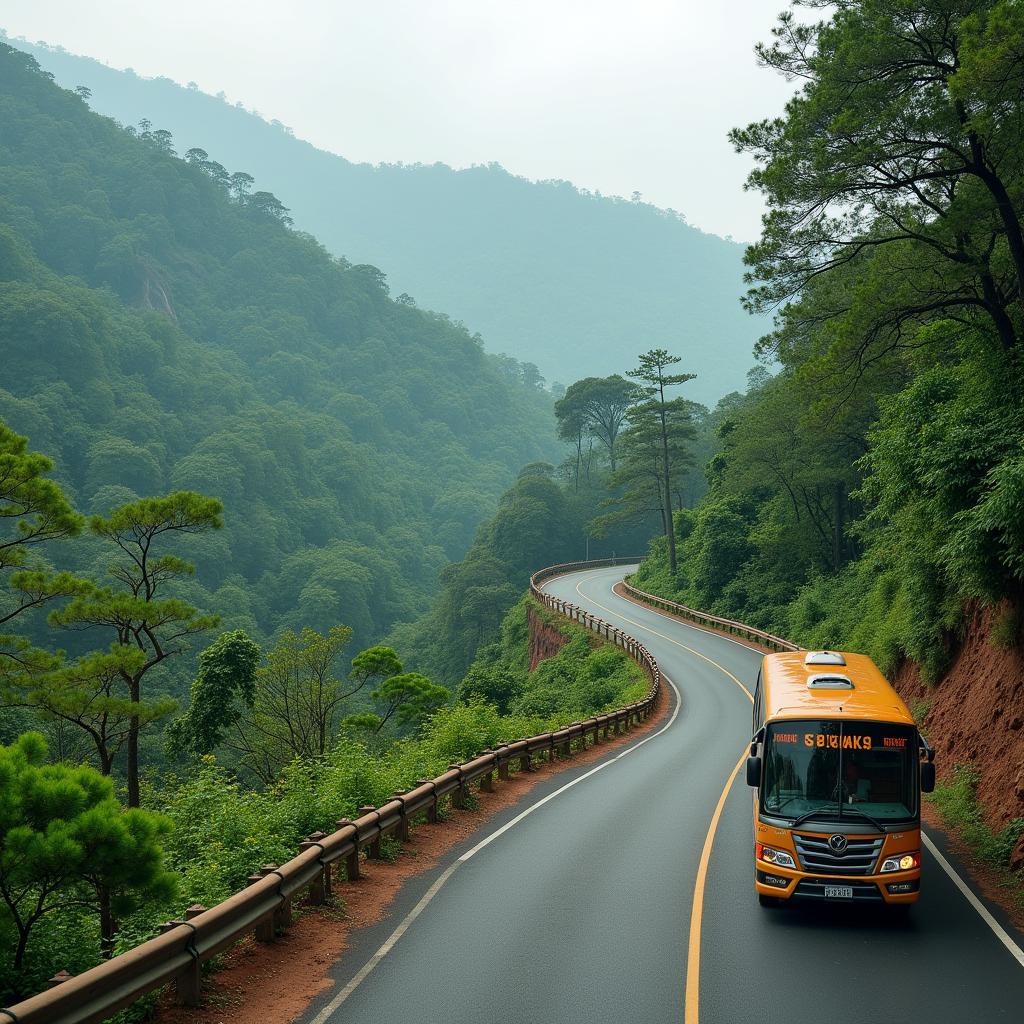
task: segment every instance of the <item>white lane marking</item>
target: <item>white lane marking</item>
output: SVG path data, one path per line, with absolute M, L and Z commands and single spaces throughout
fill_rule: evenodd
M 310 1024 L 325 1024 L 337 1009 L 344 1003 L 360 984 L 374 969 L 399 940 L 408 928 L 443 886 L 460 864 L 455 861 L 436 880 L 412 910 L 368 961 L 335 997 L 313 1020 Z
M 1017 962 L 1024 968 L 1024 951 L 1003 928 L 952 866 L 922 829 L 921 836 L 923 843 L 964 897 Z
M 671 728 L 678 716 L 681 704 L 680 691 L 668 676 L 662 673 L 662 677 L 672 689 L 676 699 L 674 708 L 668 722 L 659 730 L 629 746 L 614 757 L 610 758 L 533 804 L 507 823 L 482 840 L 447 868 L 435 881 L 419 901 L 367 962 L 324 1008 L 313 1018 L 310 1024 L 327 1024 L 330 1018 L 383 959 L 461 865 L 489 844 L 535 811 L 566 791 L 633 752 Z
M 946 859 L 922 829 L 921 836 L 923 844 L 935 858 L 960 892 L 1014 959 L 1024 968 L 1024 952 L 993 916 L 956 870 Z M 576 586 L 577 593 L 597 603 L 595 599 L 586 595 L 580 590 L 582 580 Z M 651 608 L 652 612 L 673 621 L 672 616 L 664 615 L 659 609 Z M 700 630 L 716 636 L 720 635 L 707 630 Z M 613 609 L 605 608 L 604 610 L 617 614 Z M 653 630 L 648 630 L 656 635 L 662 635 Z M 619 615 L 627 622 L 632 621 L 623 616 Z M 686 647 L 677 641 L 672 641 L 680 646 Z M 720 639 L 731 639 L 726 636 Z
M 676 703 L 668 723 L 656 732 L 625 749 L 614 757 L 602 762 L 592 769 L 529 807 L 468 851 L 458 859 L 462 862 L 467 861 L 478 852 L 532 813 L 557 796 L 593 775 L 630 754 L 671 727 L 678 715 L 680 709 L 681 697 L 679 690 L 663 672 L 662 677 L 671 687 L 676 697 Z

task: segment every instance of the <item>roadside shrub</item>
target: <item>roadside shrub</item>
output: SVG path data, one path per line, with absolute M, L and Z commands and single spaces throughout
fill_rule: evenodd
M 997 867 L 1007 867 L 1014 847 L 1024 832 L 1024 818 L 1015 818 L 997 832 L 993 832 L 985 821 L 977 795 L 980 773 L 976 767 L 968 763 L 955 765 L 950 780 L 938 783 L 932 798 L 946 824 L 957 831 L 967 844 L 983 859 Z

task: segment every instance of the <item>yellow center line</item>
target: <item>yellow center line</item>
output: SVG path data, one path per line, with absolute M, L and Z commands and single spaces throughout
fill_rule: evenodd
M 730 774 L 721 793 L 709 824 L 698 867 L 691 910 L 686 976 L 684 1024 L 699 1024 L 701 937 L 704 895 L 709 864 L 714 840 L 726 799 L 747 755 L 746 748 Z M 576 592 L 600 608 L 631 624 L 683 649 L 707 662 L 721 671 L 733 681 L 753 704 L 753 695 L 739 679 L 717 662 L 698 651 L 635 620 L 630 619 L 619 612 L 602 604 L 581 590 L 583 579 L 576 584 Z
M 581 589 L 582 579 L 576 586 L 576 592 L 582 597 L 590 601 L 595 605 L 622 620 L 687 651 L 715 667 L 731 679 L 743 692 L 753 705 L 753 696 L 744 684 L 732 673 L 722 665 L 693 648 L 651 628 L 640 622 L 629 618 L 618 611 L 602 604 L 589 594 L 584 593 Z
M 701 933 L 705 885 L 714 839 L 726 799 L 747 755 L 745 749 L 731 773 L 722 791 L 711 820 L 702 851 L 697 873 L 691 912 L 685 994 L 685 1024 L 698 1024 L 699 1016 Z

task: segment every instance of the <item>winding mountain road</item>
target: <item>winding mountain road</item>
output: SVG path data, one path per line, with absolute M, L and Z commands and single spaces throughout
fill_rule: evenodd
M 595 613 L 638 638 L 656 656 L 668 681 L 672 707 L 657 729 L 597 763 L 566 770 L 535 788 L 430 871 L 406 884 L 389 919 L 360 933 L 334 970 L 336 985 L 302 1016 L 303 1024 L 373 1020 L 382 1024 L 620 1023 L 746 1024 L 879 1024 L 1014 1021 L 1024 1020 L 1024 937 L 966 886 L 947 850 L 925 851 L 921 901 L 903 918 L 884 910 L 823 907 L 761 909 L 752 887 L 751 797 L 737 770 L 750 735 L 751 697 L 761 654 L 727 638 L 697 629 L 615 595 L 612 587 L 628 570 L 620 567 L 575 573 L 549 581 L 546 589 Z

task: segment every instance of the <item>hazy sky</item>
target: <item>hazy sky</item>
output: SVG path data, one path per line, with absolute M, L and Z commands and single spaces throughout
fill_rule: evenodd
M 163 75 L 227 96 L 282 122 L 316 145 L 357 161 L 443 162 L 456 166 L 494 161 L 530 178 L 563 178 L 590 189 L 627 196 L 638 189 L 646 200 L 679 210 L 701 228 L 748 242 L 759 233 L 760 197 L 741 191 L 749 162 L 733 153 L 725 137 L 729 127 L 780 111 L 792 88 L 771 72 L 755 66 L 753 43 L 767 37 L 784 0 L 635 0 L 631 3 L 608 0 L 252 0 L 1 0 L 0 24 L 10 35 L 42 40 L 148 76 Z

